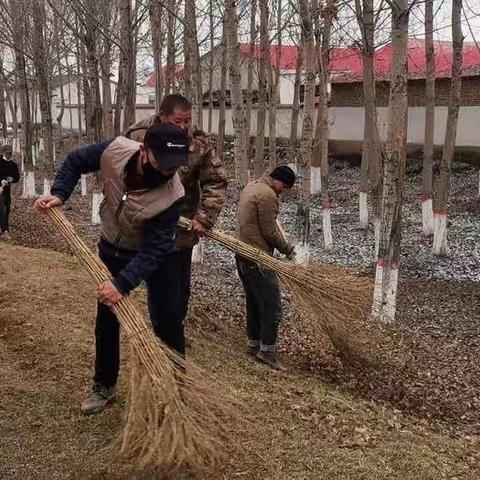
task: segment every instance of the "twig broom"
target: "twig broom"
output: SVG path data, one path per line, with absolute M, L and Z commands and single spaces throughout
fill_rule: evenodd
M 186 467 L 200 470 L 215 465 L 222 457 L 228 436 L 225 420 L 231 416 L 231 399 L 218 392 L 197 368 L 158 340 L 145 320 L 129 297 L 124 297 L 112 308 L 126 334 L 133 353 L 131 376 L 129 409 L 125 427 L 120 440 L 120 456 L 126 463 L 144 471 L 154 470 L 159 467 L 165 471 L 173 471 Z M 94 255 L 75 231 L 72 225 L 58 208 L 47 209 L 47 214 L 68 243 L 73 252 L 98 284 L 110 279 L 111 275 L 103 263 Z
M 313 336 L 322 332 L 326 333 L 342 357 L 350 363 L 371 364 L 369 339 L 365 331 L 366 324 L 362 321 L 369 310 L 372 288 L 371 280 L 351 273 L 344 269 L 312 261 L 307 268 L 294 263 L 281 261 L 256 248 L 222 232 L 216 231 L 208 231 L 207 236 L 240 256 L 276 273 L 281 283 L 290 295 L 299 315 L 299 319 Z M 191 229 L 191 221 L 181 217 L 179 224 L 184 229 Z

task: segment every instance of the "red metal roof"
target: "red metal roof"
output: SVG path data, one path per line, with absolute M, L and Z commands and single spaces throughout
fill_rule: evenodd
M 332 83 L 350 83 L 362 81 L 363 71 L 363 64 L 360 50 L 353 48 L 332 48 L 329 52 L 329 66 Z M 425 54 L 425 40 L 412 38 L 408 41 L 408 60 L 409 78 L 416 79 L 425 78 L 426 65 Z M 435 54 L 436 78 L 448 78 L 451 74 L 452 52 L 452 42 L 439 42 L 434 43 Z M 480 51 L 474 43 L 465 43 L 463 55 L 463 76 L 469 76 L 480 75 Z M 380 80 L 389 80 L 391 72 L 391 65 L 392 49 L 391 45 L 387 45 L 375 51 L 375 77 Z M 298 52 L 298 47 L 291 45 L 283 45 L 279 59 L 280 70 L 295 70 Z M 273 65 L 277 66 L 277 45 L 270 45 L 270 58 Z M 240 45 L 242 54 L 248 55 L 249 49 L 249 43 L 244 43 Z M 146 82 L 146 86 L 154 86 L 156 81 L 153 73 Z M 175 68 L 175 75 L 180 76 L 183 71 L 183 65 L 177 64 Z M 254 58 L 260 58 L 260 48 L 257 44 L 254 48 Z M 166 67 L 164 67 L 163 72 L 165 76 Z
M 281 47 L 279 59 L 280 69 L 285 70 L 295 70 L 296 66 L 296 62 L 298 53 L 298 47 L 291 45 L 285 45 Z M 272 65 L 277 66 L 277 52 L 280 46 L 276 45 L 270 45 L 270 56 Z M 245 43 L 240 45 L 241 52 L 245 55 L 249 54 L 250 45 L 247 43 Z M 260 58 L 261 55 L 260 46 L 256 45 L 254 48 L 254 58 Z
M 144 86 L 151 87 L 155 87 L 155 73 L 152 73 L 148 78 L 145 83 Z M 182 74 L 183 68 L 183 64 L 176 64 L 175 67 L 175 72 L 174 76 L 178 77 Z M 166 81 L 166 77 L 167 75 L 168 69 L 167 65 L 165 65 L 162 70 L 163 76 L 163 80 Z
M 363 65 L 360 52 L 353 49 L 337 49 L 331 57 L 330 66 L 332 83 L 346 83 L 362 81 Z M 425 41 L 421 39 L 409 39 L 408 48 L 408 64 L 409 78 L 414 79 L 425 78 L 426 67 L 425 48 Z M 435 62 L 436 78 L 447 78 L 451 76 L 452 54 L 452 42 L 435 42 L 434 46 L 435 52 Z M 480 51 L 474 43 L 465 43 L 463 54 L 463 76 L 480 75 Z M 391 72 L 392 45 L 386 45 L 375 52 L 375 75 L 377 79 L 389 80 Z

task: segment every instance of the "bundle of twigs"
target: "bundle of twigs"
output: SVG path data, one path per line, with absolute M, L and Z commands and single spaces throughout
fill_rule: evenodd
M 277 259 L 263 251 L 222 232 L 212 230 L 207 232 L 207 236 L 233 252 L 277 274 L 281 283 L 291 296 L 299 318 L 314 336 L 320 331 L 326 333 L 342 357 L 349 362 L 370 362 L 368 339 L 364 333 L 365 320 L 371 302 L 372 286 L 370 279 L 356 275 L 342 268 L 330 266 L 319 262 L 310 262 L 308 267 Z M 188 229 L 192 226 L 190 220 L 181 218 L 179 224 L 183 228 Z
M 120 458 L 130 464 L 145 471 L 157 468 L 173 471 L 186 467 L 201 469 L 215 465 L 221 459 L 228 436 L 225 420 L 232 412 L 230 398 L 212 387 L 211 383 L 207 381 L 201 371 L 157 339 L 152 330 L 129 297 L 123 297 L 112 309 L 116 315 L 127 337 L 133 353 L 132 358 L 129 409 L 125 427 L 120 439 Z M 111 275 L 103 263 L 89 249 L 60 210 L 52 207 L 47 214 L 70 245 L 71 249 L 98 284 L 110 279 Z

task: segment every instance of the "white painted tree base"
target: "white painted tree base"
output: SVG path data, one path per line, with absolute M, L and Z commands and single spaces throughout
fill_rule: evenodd
M 432 199 L 429 199 L 422 201 L 422 227 L 424 236 L 429 236 L 433 234 L 434 230 L 434 220 L 432 203 Z
M 37 162 L 38 152 L 36 145 L 35 143 L 33 146 L 32 144 L 32 158 L 33 166 L 35 167 Z
M 192 256 L 192 263 L 195 264 L 203 264 L 204 256 L 204 248 L 203 241 L 201 238 L 198 244 L 197 244 L 193 247 Z
M 50 195 L 51 191 L 51 183 L 49 179 L 45 178 L 44 180 L 43 187 L 43 195 Z
M 326 251 L 331 251 L 333 247 L 332 231 L 331 224 L 331 212 L 330 208 L 323 208 L 322 211 L 323 233 L 324 235 L 324 247 Z
M 380 235 L 380 226 L 381 222 L 379 217 L 374 217 L 373 224 L 374 222 L 374 258 L 376 259 L 378 256 L 379 251 Z
M 22 195 L 23 198 L 33 198 L 36 196 L 34 171 L 24 172 L 23 194 Z
M 87 185 L 86 176 L 87 175 L 83 174 L 81 176 L 81 194 L 82 196 L 86 196 L 87 194 Z
M 311 167 L 310 174 L 310 193 L 313 195 L 321 193 L 321 168 L 319 167 Z
M 365 229 L 369 228 L 368 227 L 368 209 L 367 196 L 367 192 L 360 191 L 359 196 L 359 212 L 360 228 Z
M 433 246 L 432 251 L 434 255 L 441 256 L 448 254 L 447 233 L 447 214 L 443 213 L 439 214 L 435 213 L 434 216 L 434 233 Z
M 12 148 L 14 153 L 19 153 L 21 150 L 21 146 L 20 141 L 18 138 L 14 138 L 12 144 Z
M 309 261 L 310 255 L 310 251 L 309 244 L 307 243 L 297 243 L 295 246 L 295 263 L 299 264 L 300 265 L 307 265 Z
M 374 320 L 386 323 L 392 323 L 395 319 L 397 299 L 398 279 L 399 276 L 398 267 L 384 267 L 379 259 L 376 268 L 374 290 L 372 309 L 372 316 Z
M 99 214 L 100 206 L 102 202 L 104 197 L 103 193 L 93 193 L 92 202 L 91 222 L 94 226 L 100 224 L 100 216 Z

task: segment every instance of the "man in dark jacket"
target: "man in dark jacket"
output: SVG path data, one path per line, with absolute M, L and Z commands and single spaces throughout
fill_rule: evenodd
M 6 240 L 10 240 L 9 229 L 9 219 L 11 207 L 11 184 L 19 182 L 19 170 L 17 165 L 13 159 L 13 151 L 11 145 L 4 145 L 2 148 L 0 158 L 0 239 Z
M 159 113 L 138 122 L 129 128 L 125 136 L 142 143 L 147 128 L 153 125 L 169 123 L 183 128 L 189 135 L 189 141 L 188 165 L 179 168 L 179 174 L 185 189 L 185 198 L 181 208 L 181 215 L 192 220 L 193 227 L 191 231 L 179 231 L 176 240 L 176 245 L 181 253 L 182 269 L 182 281 L 181 285 L 184 304 L 184 313 L 187 313 L 190 290 L 192 248 L 206 232 L 214 226 L 226 198 L 227 177 L 221 161 L 216 152 L 215 145 L 209 135 L 191 126 L 192 116 L 192 108 L 190 103 L 183 95 L 173 94 L 164 97 L 159 108 Z
M 286 238 L 277 220 L 279 205 L 279 197 L 283 191 L 292 187 L 295 181 L 295 174 L 288 166 L 278 166 L 271 173 L 248 184 L 241 194 L 238 207 L 238 218 L 236 235 L 241 240 L 271 255 L 277 250 L 291 259 L 294 255 L 294 247 Z M 264 270 L 257 265 L 237 255 L 237 268 L 244 287 L 246 299 L 248 347 L 248 352 L 259 360 L 275 369 L 282 369 L 277 354 L 277 344 L 278 326 L 282 316 L 280 288 L 276 274 L 270 271 Z
M 174 244 L 181 201 L 184 196 L 184 190 L 177 172 L 178 168 L 187 164 L 188 137 L 183 130 L 173 125 L 158 125 L 147 129 L 143 144 L 120 136 L 113 140 L 87 146 L 70 153 L 58 171 L 49 196 L 39 198 L 36 203 L 39 210 L 61 205 L 69 198 L 81 175 L 90 172 L 100 171 L 105 198 L 100 207 L 100 232 L 99 255 L 112 274 L 113 280 L 99 286 L 96 326 L 96 352 L 95 373 L 92 394 L 82 403 L 82 414 L 100 413 L 115 397 L 115 389 L 119 368 L 119 323 L 110 308 L 144 280 L 147 284 L 149 313 L 154 331 L 163 342 L 183 355 L 185 350 L 183 303 L 179 286 L 181 279 L 181 256 Z

